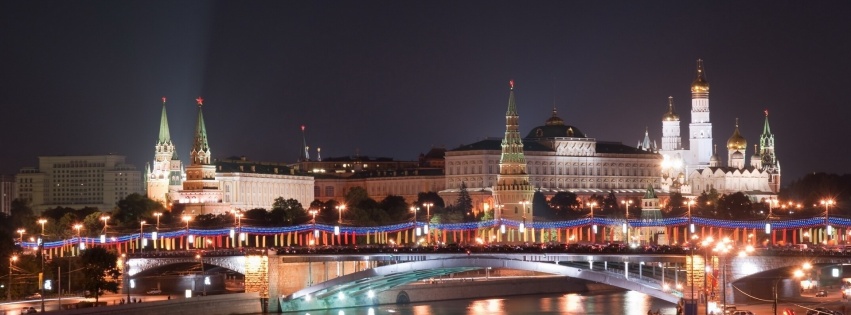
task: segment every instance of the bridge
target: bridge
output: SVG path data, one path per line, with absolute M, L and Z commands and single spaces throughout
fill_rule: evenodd
M 378 294 L 391 292 L 409 283 L 477 270 L 501 269 L 518 270 L 595 282 L 643 293 L 659 299 L 675 303 L 682 298 L 691 296 L 690 280 L 706 277 L 720 278 L 725 271 L 726 279 L 712 290 L 720 296 L 724 293 L 729 304 L 743 297 L 736 288 L 745 287 L 750 278 L 757 282 L 762 281 L 760 290 L 765 291 L 764 278 L 769 277 L 773 279 L 790 278 L 791 271 L 806 262 L 824 270 L 839 268 L 842 274 L 846 273 L 842 267 L 849 257 L 827 253 L 811 253 L 812 255 L 758 251 L 747 257 L 707 255 L 707 265 L 717 264 L 707 273 L 704 265 L 698 263 L 692 267 L 695 271 L 689 278 L 689 255 L 683 252 L 667 253 L 653 253 L 635 249 L 617 253 L 571 253 L 561 249 L 534 247 L 497 247 L 477 246 L 465 248 L 403 247 L 374 247 L 362 248 L 337 248 L 333 250 L 318 251 L 307 248 L 282 248 L 277 251 L 211 251 L 204 255 L 194 256 L 189 251 L 182 255 L 155 256 L 149 255 L 130 255 L 127 261 L 128 277 L 173 264 L 200 262 L 232 270 L 246 276 L 246 292 L 257 292 L 269 298 L 269 311 L 309 310 L 372 305 L 378 304 Z M 767 292 L 749 292 L 750 294 L 768 297 Z M 697 292 L 702 292 L 703 282 L 696 282 Z M 702 259 L 702 253 L 695 251 L 696 259 Z

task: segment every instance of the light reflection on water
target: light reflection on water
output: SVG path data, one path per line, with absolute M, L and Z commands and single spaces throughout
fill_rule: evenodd
M 606 315 L 613 314 L 636 315 L 646 315 L 649 310 L 661 310 L 662 315 L 675 315 L 675 305 L 634 291 L 625 291 L 616 293 L 593 295 L 572 294 L 556 295 L 535 295 L 504 297 L 500 298 L 445 301 L 405 305 L 389 305 L 369 307 L 340 309 L 321 311 L 283 313 L 294 315 L 431 315 L 456 314 L 476 315 L 493 314 L 573 314 Z

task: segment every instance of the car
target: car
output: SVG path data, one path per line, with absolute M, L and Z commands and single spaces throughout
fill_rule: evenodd
M 153 295 L 158 294 L 162 294 L 162 291 L 159 289 L 153 289 L 149 290 L 145 293 Z
M 38 299 L 42 298 L 41 294 L 37 292 L 25 297 L 25 299 Z
M 825 290 L 820 290 L 814 295 L 817 297 L 826 297 L 827 295 L 827 291 Z
M 754 315 L 754 313 L 750 311 L 746 310 L 736 310 L 731 313 L 731 315 Z
M 808 310 L 806 314 L 807 315 L 840 315 L 843 313 L 835 311 L 834 311 L 821 307 L 816 307 L 818 308 Z

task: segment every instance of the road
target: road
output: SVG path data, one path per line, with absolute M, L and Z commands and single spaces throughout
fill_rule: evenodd
M 35 300 L 26 300 L 4 303 L 0 303 L 0 315 L 20 315 L 23 308 L 33 307 L 40 312 L 41 310 L 41 299 Z M 107 302 L 107 305 L 115 305 L 120 303 L 122 299 L 127 300 L 127 295 L 109 293 L 98 298 L 99 302 Z M 169 295 L 134 295 L 129 296 L 132 299 L 140 299 L 144 302 L 165 300 L 169 299 Z M 94 298 L 85 298 L 78 296 L 70 296 L 61 298 L 61 303 L 64 305 L 76 303 L 82 301 L 87 301 L 94 302 Z M 44 298 L 46 312 L 47 311 L 59 310 L 59 298 Z M 183 299 L 184 296 L 171 295 L 170 299 Z

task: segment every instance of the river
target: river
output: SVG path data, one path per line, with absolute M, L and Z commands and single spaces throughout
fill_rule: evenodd
M 643 294 L 631 291 L 600 294 L 556 294 L 515 296 L 485 299 L 455 300 L 405 305 L 388 305 L 369 307 L 338 309 L 323 311 L 297 312 L 283 313 L 297 315 L 431 315 L 456 314 L 583 314 L 606 315 L 616 314 L 633 315 L 646 315 L 649 310 L 661 310 L 661 314 L 672 315 L 676 314 L 675 305 Z

